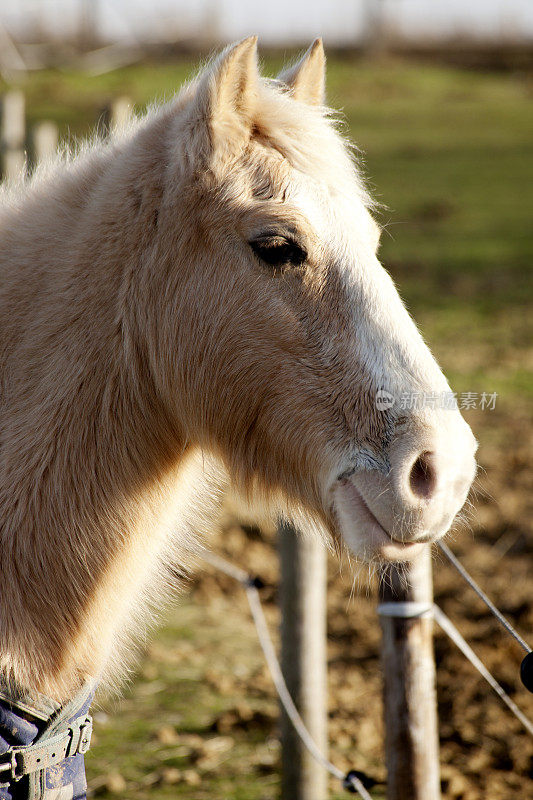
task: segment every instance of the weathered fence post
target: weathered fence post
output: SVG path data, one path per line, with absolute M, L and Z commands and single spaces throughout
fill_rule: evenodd
M 31 155 L 33 164 L 37 165 L 41 162 L 51 160 L 57 152 L 58 140 L 58 128 L 54 122 L 46 120 L 35 124 L 31 130 Z
M 111 135 L 120 131 L 126 127 L 131 118 L 133 107 L 131 100 L 125 96 L 119 96 L 112 101 L 104 110 L 103 120 L 106 133 Z
M 385 744 L 388 776 L 387 800 L 440 800 L 439 752 L 435 681 L 435 667 L 432 638 L 433 621 L 431 614 L 415 615 L 433 603 L 430 547 L 428 545 L 419 559 L 398 569 L 393 565 L 382 566 L 380 585 L 380 616 L 383 635 L 382 658 L 384 677 Z M 418 608 L 414 606 L 403 607 L 398 604 L 405 602 L 420 604 Z
M 327 567 L 326 550 L 318 538 L 299 535 L 291 525 L 282 524 L 278 530 L 281 579 L 280 597 L 281 615 L 281 667 L 289 690 L 308 730 L 322 752 L 327 752 L 326 621 L 326 597 Z M 299 739 L 283 709 L 282 714 L 281 738 L 282 742 L 282 800 L 327 800 L 327 772 L 314 761 Z
M 0 140 L 1 172 L 3 180 L 16 180 L 25 172 L 25 98 L 21 91 L 15 90 L 5 93 L 1 99 L 0 128 Z

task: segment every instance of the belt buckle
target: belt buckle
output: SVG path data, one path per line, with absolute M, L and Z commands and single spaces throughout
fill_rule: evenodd
M 17 747 L 13 747 L 3 755 L 10 759 L 3 762 L 1 760 L 2 756 L 0 756 L 0 784 L 3 783 L 2 775 L 7 772 L 8 774 L 8 782 L 17 781 L 23 777 L 23 773 L 17 773 L 17 762 L 16 758 L 20 749 Z
M 80 731 L 77 749 L 76 748 L 76 752 L 83 755 L 89 750 L 91 742 L 92 730 L 92 717 L 87 717 L 84 723 L 80 727 Z

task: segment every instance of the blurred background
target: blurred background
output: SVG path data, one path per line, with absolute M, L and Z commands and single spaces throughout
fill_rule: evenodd
M 350 134 L 361 149 L 368 182 L 381 205 L 379 219 L 384 228 L 381 257 L 441 364 L 480 443 L 480 475 L 470 520 L 457 526 L 451 540 L 456 553 L 528 639 L 533 629 L 533 476 L 533 338 L 533 4 L 528 0 L 274 0 L 266 2 L 227 0 L 2 0 L 0 7 L 0 95 L 10 95 L 25 123 L 14 134 L 3 127 L 3 157 L 11 147 L 35 161 L 38 142 L 66 141 L 91 134 L 97 124 L 103 132 L 110 115 L 170 97 L 218 46 L 252 33 L 259 34 L 265 73 L 272 76 L 316 36 L 323 35 L 328 56 L 328 103 L 343 111 Z M 88 759 L 90 794 L 104 797 L 269 800 L 279 793 L 279 752 L 276 701 L 240 588 L 207 569 L 193 578 L 151 642 L 143 646 L 139 667 L 121 700 L 105 701 L 96 713 L 95 745 Z M 501 800 L 530 796 L 533 765 L 531 742 L 480 677 L 437 630 L 436 635 L 443 796 L 448 800 Z M 362 567 L 357 574 L 334 558 L 329 563 L 328 639 L 331 758 L 339 767 L 362 769 L 374 778 L 373 798 L 384 798 L 379 641 L 375 584 Z M 531 717 L 533 700 L 520 686 L 517 675 L 520 653 L 444 563 L 437 560 L 435 597 L 510 694 Z M 211 542 L 216 550 L 264 578 L 262 593 L 272 631 L 277 629 L 275 530 L 259 530 L 252 519 L 243 520 L 228 500 Z M 482 393 L 495 400 L 483 408 Z

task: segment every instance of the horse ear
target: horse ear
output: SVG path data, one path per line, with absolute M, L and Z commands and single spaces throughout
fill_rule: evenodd
M 249 139 L 253 123 L 253 116 L 256 108 L 259 77 L 257 62 L 257 36 L 251 36 L 236 44 L 230 46 L 222 52 L 200 78 L 192 109 L 193 134 L 201 152 L 195 154 L 211 164 L 214 157 L 230 156 L 239 150 Z
M 326 62 L 322 39 L 318 37 L 301 59 L 294 65 L 285 70 L 277 78 L 287 85 L 295 99 L 314 105 L 320 105 L 324 103 L 325 97 L 325 68 Z

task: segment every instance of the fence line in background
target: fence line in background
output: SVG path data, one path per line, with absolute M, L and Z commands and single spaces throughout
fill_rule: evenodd
M 19 180 L 21 176 L 25 176 L 29 165 L 30 169 L 41 162 L 51 160 L 57 151 L 59 138 L 57 125 L 53 121 L 45 120 L 35 123 L 27 134 L 26 115 L 24 94 L 19 90 L 6 92 L 0 99 L 0 179 L 11 182 Z M 121 96 L 116 98 L 104 109 L 103 118 L 104 132 L 109 135 L 126 127 L 132 115 L 133 106 L 129 97 Z

